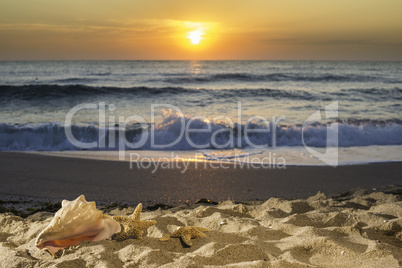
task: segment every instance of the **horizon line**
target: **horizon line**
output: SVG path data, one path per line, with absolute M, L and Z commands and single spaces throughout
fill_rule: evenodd
M 178 61 L 176 62 L 185 61 L 204 61 L 202 62 L 223 61 L 271 61 L 273 62 L 278 61 L 287 62 L 298 61 L 303 62 L 301 61 L 310 62 L 402 62 L 402 59 L 388 60 L 390 59 L 385 60 L 377 59 L 378 60 L 372 59 L 206 59 L 208 60 L 202 59 L 32 59 L 28 59 L 4 60 L 0 59 L 0 62 L 47 62 L 68 61 L 72 62 L 75 61 L 111 61 L 109 62 L 116 61 L 132 61 L 143 62 L 150 61 L 148 62 L 166 61 L 164 62 L 173 61 Z

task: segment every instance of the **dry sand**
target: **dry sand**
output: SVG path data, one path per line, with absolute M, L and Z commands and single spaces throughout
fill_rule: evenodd
M 158 210 L 142 213 L 142 220 L 156 220 L 157 224 L 148 229 L 143 240 L 130 239 L 120 242 L 113 240 L 107 240 L 96 242 L 84 242 L 72 248 L 66 249 L 60 258 L 54 259 L 46 251 L 35 249 L 35 239 L 39 232 L 44 229 L 53 217 L 52 213 L 40 212 L 24 219 L 9 213 L 0 214 L 0 267 L 199 267 L 203 266 L 226 267 L 400 267 L 402 263 L 402 207 L 401 188 L 390 189 L 394 194 L 364 190 L 353 191 L 328 198 L 322 192 L 307 199 L 289 200 L 271 198 L 265 202 L 259 201 L 244 203 L 234 203 L 228 200 L 215 205 L 185 205 L 167 210 Z M 158 241 L 165 234 L 185 225 L 205 227 L 211 229 L 204 238 L 192 239 L 193 247 L 185 247 L 177 237 L 165 242 Z M 104 212 L 110 215 L 130 215 L 133 211 L 132 207 Z

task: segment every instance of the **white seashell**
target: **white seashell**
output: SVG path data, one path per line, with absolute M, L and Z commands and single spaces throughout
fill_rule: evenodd
M 40 249 L 47 249 L 54 255 L 58 250 L 63 249 L 68 246 L 73 246 L 78 244 L 82 241 L 97 241 L 110 238 L 113 234 L 121 231 L 121 227 L 119 223 L 112 219 L 112 217 L 103 214 L 100 210 L 96 209 L 96 205 L 95 202 L 87 202 L 83 194 L 73 201 L 62 200 L 62 209 L 57 211 L 54 217 L 50 223 L 38 236 L 35 245 Z

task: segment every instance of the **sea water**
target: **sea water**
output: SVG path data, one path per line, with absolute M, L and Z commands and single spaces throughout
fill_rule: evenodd
M 0 62 L 0 151 L 47 151 L 53 154 L 117 160 L 118 150 L 124 149 L 127 160 L 132 152 L 144 158 L 166 157 L 172 159 L 172 152 L 181 158 L 210 160 L 249 161 L 249 157 L 285 159 L 286 164 L 313 165 L 325 164 L 305 147 L 324 152 L 331 143 L 328 139 L 328 130 L 336 127 L 339 164 L 398 161 L 402 161 L 402 62 L 270 61 L 52 61 L 36 62 Z M 71 141 L 66 134 L 67 127 L 77 142 L 96 145 L 84 148 Z M 119 144 L 122 138 L 127 141 L 123 149 Z M 336 107 L 336 111 L 327 112 L 326 107 Z

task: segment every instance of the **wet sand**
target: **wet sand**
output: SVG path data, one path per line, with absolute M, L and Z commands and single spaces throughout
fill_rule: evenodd
M 175 166 L 168 169 L 158 169 L 153 173 L 155 169 L 152 165 L 148 168 L 139 167 L 134 163 L 130 169 L 130 162 L 123 162 L 56 157 L 33 154 L 9 152 L 0 152 L 0 200 L 49 201 L 59 201 L 63 199 L 74 199 L 83 193 L 89 200 L 93 200 L 100 204 L 107 204 L 111 202 L 117 202 L 133 205 L 141 202 L 145 205 L 160 203 L 172 205 L 178 205 L 186 203 L 193 203 L 203 197 L 217 202 L 230 199 L 236 201 L 266 200 L 272 197 L 277 197 L 290 199 L 303 198 L 313 195 L 320 191 L 328 195 L 339 193 L 355 188 L 377 188 L 392 184 L 402 184 L 402 163 L 383 163 L 332 167 L 324 166 L 288 166 L 284 169 L 273 168 L 269 169 L 240 167 L 227 164 L 222 168 L 214 168 L 207 163 L 191 163 L 184 172 L 184 166 L 178 163 L 179 167 Z

